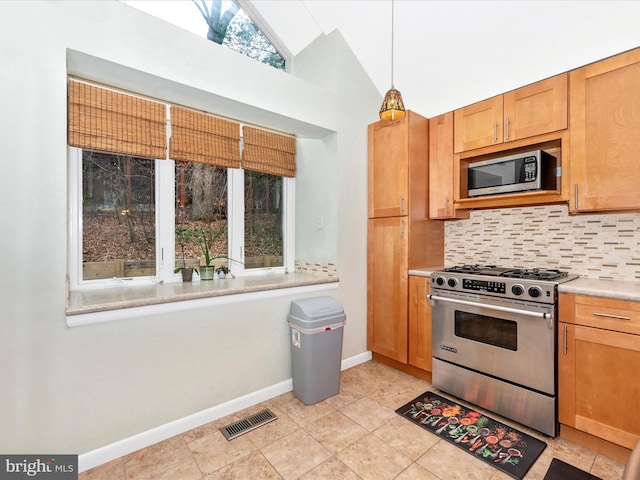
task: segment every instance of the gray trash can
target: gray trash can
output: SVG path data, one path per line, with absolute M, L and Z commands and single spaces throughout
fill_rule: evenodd
M 291 349 L 293 392 L 294 396 L 307 405 L 314 404 L 339 393 L 343 330 L 345 318 L 344 310 L 340 303 L 328 296 L 316 297 L 292 301 L 288 317 L 291 335 Z

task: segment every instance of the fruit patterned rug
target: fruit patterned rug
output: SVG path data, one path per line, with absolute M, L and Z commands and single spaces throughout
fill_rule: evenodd
M 479 459 L 491 465 L 516 479 L 521 480 L 546 447 L 546 443 L 489 417 L 431 392 L 426 392 L 396 410 L 397 413 Z

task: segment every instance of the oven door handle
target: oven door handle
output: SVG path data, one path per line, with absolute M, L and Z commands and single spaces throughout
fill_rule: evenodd
M 501 311 L 511 313 L 545 319 L 551 318 L 550 314 L 543 312 L 535 312 L 524 310 L 507 307 L 492 305 L 481 304 L 476 302 L 447 298 L 429 294 L 427 297 L 432 307 L 435 306 L 435 301 L 440 301 L 483 308 Z

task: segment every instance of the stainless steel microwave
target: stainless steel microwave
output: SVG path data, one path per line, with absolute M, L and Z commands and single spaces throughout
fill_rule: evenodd
M 553 156 L 542 150 L 536 150 L 472 163 L 468 164 L 468 197 L 540 190 L 556 190 L 558 173 L 556 157 Z

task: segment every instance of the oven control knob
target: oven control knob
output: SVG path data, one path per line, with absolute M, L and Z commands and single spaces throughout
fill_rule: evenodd
M 533 286 L 528 289 L 528 293 L 532 298 L 536 298 L 542 296 L 542 291 L 540 287 L 536 286 Z
M 523 294 L 524 292 L 524 288 L 523 286 L 519 284 L 516 284 L 511 287 L 511 291 L 514 295 L 519 296 Z
M 458 284 L 458 280 L 455 278 L 449 278 L 447 282 L 448 286 L 452 288 L 456 287 Z
M 435 279 L 435 283 L 439 286 L 443 286 L 445 283 L 445 278 L 440 276 Z

